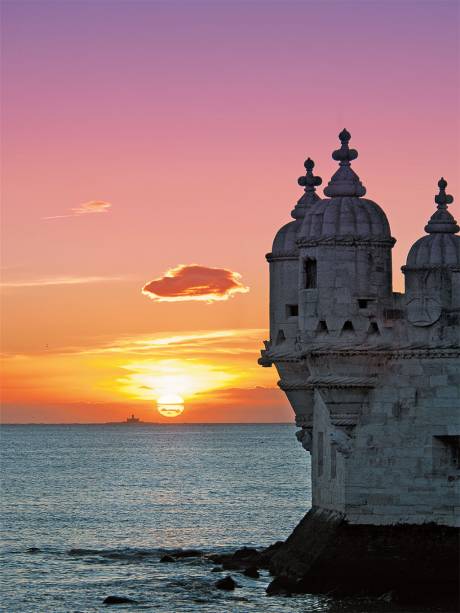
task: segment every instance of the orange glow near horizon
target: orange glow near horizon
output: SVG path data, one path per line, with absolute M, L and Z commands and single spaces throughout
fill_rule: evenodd
M 211 390 L 228 386 L 230 382 L 234 380 L 237 376 L 203 363 L 189 363 L 179 359 L 169 359 L 156 361 L 145 361 L 129 364 L 122 366 L 130 373 L 117 380 L 121 394 L 122 392 L 133 398 L 148 400 L 154 399 L 163 404 L 170 404 L 163 399 L 171 394 L 176 394 L 188 400 L 198 393 L 209 393 Z M 177 400 L 171 404 L 178 404 Z
M 134 411 L 145 421 L 156 420 L 154 408 L 158 409 L 158 418 L 179 417 L 189 422 L 218 421 L 251 421 L 247 406 L 270 400 L 265 412 L 258 419 L 262 421 L 279 421 L 280 408 L 286 408 L 286 402 L 274 384 L 275 371 L 257 366 L 257 358 L 261 340 L 267 336 L 264 329 L 203 331 L 152 337 L 140 336 L 118 339 L 92 347 L 70 348 L 62 351 L 3 357 L 4 385 L 4 422 L 52 421 L 77 421 L 94 422 L 123 420 L 129 412 Z M 289 412 L 281 410 L 282 420 L 289 420 Z M 23 407 L 23 414 L 8 408 Z M 81 419 L 75 420 L 76 406 Z M 36 419 L 37 412 L 48 417 Z

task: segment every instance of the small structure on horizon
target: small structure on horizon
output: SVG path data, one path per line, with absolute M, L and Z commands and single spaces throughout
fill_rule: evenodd
M 140 423 L 140 418 L 134 416 L 134 414 L 131 414 L 131 416 L 127 418 L 125 423 L 131 424 L 135 424 Z
M 405 293 L 392 292 L 392 249 L 395 243 L 385 212 L 374 202 L 364 197 L 367 191 L 350 165 L 359 152 L 349 148 L 350 132 L 340 132 L 340 147 L 331 155 L 340 165 L 324 190 L 324 200 L 315 191 L 323 180 L 313 174 L 314 164 L 310 157 L 305 163 L 306 174 L 298 180 L 305 192 L 291 213 L 294 220 L 279 229 L 267 258 L 270 266 L 270 337 L 259 361 L 262 366 L 275 365 L 280 377 L 279 386 L 286 394 L 295 413 L 298 440 L 311 455 L 312 487 L 312 509 L 273 559 L 275 573 L 306 581 L 305 591 L 326 591 L 340 584 L 366 583 L 378 590 L 392 589 L 393 582 L 420 583 L 422 595 L 435 582 L 449 588 L 457 582 L 460 496 L 460 245 L 459 226 L 448 209 L 454 198 L 446 193 L 447 181 L 439 179 L 435 211 L 425 227 L 427 234 L 415 242 L 402 269 L 405 277 Z

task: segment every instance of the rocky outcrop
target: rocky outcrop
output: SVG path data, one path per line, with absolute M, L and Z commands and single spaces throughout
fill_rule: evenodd
M 104 599 L 103 604 L 109 605 L 126 604 L 137 604 L 138 601 L 135 600 L 127 597 L 115 596 L 109 596 Z
M 391 592 L 397 601 L 411 603 L 433 601 L 458 602 L 459 552 L 459 529 L 435 524 L 381 526 L 348 524 L 340 513 L 311 509 L 287 540 L 272 554 L 269 566 L 276 579 L 268 588 L 267 593 L 326 593 L 338 596 L 365 595 L 375 596 Z
M 233 579 L 230 575 L 216 581 L 215 586 L 219 589 L 229 591 L 233 591 L 238 585 Z
M 221 564 L 224 570 L 240 570 L 244 571 L 251 568 L 269 568 L 273 554 L 284 544 L 281 542 L 277 542 L 262 551 L 254 548 L 244 547 L 229 554 L 213 554 L 207 557 L 216 564 Z

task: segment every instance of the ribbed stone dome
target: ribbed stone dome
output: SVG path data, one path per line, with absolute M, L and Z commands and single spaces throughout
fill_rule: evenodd
M 287 253 L 296 251 L 297 247 L 296 243 L 298 230 L 300 229 L 301 222 L 298 220 L 294 220 L 284 225 L 277 233 L 273 242 L 272 251 L 272 255 Z
M 384 211 L 373 201 L 363 198 L 366 191 L 358 176 L 350 167 L 350 162 L 358 157 L 358 152 L 354 149 L 350 149 L 348 145 L 351 135 L 346 129 L 338 135 L 341 142 L 341 148 L 333 152 L 332 157 L 339 162 L 339 168 L 332 177 L 324 192 L 329 198 L 320 201 L 306 211 L 299 237 L 301 241 L 313 241 L 336 238 L 341 239 L 386 240 L 391 239 L 390 227 Z
M 434 197 L 438 206 L 425 228 L 428 234 L 416 241 L 410 250 L 407 259 L 407 267 L 414 268 L 449 266 L 460 266 L 460 236 L 457 234 L 460 228 L 448 209 L 447 205 L 453 202 L 453 197 L 445 193 L 447 183 L 442 177 L 438 183 L 440 193 Z
M 421 238 L 411 247 L 407 259 L 407 267 L 412 268 L 437 267 L 440 266 L 460 266 L 460 236 L 453 234 L 444 234 L 439 233 L 427 235 Z
M 374 202 L 367 199 L 350 196 L 344 196 L 322 200 L 312 207 L 305 215 L 300 236 L 304 240 L 316 240 L 333 238 L 368 239 L 391 239 L 391 233 L 389 223 L 383 210 Z

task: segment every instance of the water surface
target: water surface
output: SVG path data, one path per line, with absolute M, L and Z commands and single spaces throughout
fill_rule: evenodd
M 335 602 L 328 598 L 307 595 L 291 598 L 267 597 L 264 591 L 271 578 L 264 572 L 258 581 L 233 572 L 240 587 L 230 594 L 215 589 L 214 584 L 221 574 L 211 572 L 212 564 L 203 558 L 191 558 L 172 564 L 159 563 L 163 553 L 179 548 L 196 548 L 208 552 L 225 552 L 245 545 L 261 547 L 286 538 L 311 505 L 309 470 L 310 457 L 295 440 L 295 426 L 285 425 L 121 425 L 3 426 L 1 430 L 2 446 L 2 519 L 3 538 L 0 555 L 3 569 L 1 610 L 13 613 L 82 612 L 108 611 L 102 602 L 107 595 L 128 596 L 140 604 L 115 606 L 115 610 L 132 611 L 149 610 L 163 613 L 182 612 L 236 612 L 264 611 L 283 612 L 388 611 L 390 606 L 383 601 Z

